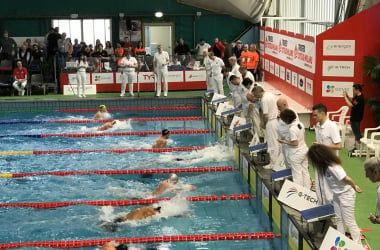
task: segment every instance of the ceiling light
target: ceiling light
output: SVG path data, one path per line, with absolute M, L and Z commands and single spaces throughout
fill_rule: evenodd
M 163 13 L 159 11 L 157 12 L 155 12 L 155 17 L 157 18 L 161 18 L 163 15 Z

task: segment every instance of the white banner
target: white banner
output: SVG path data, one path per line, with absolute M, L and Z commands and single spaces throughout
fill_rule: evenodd
M 77 82 L 77 74 L 75 73 L 71 73 L 69 74 L 68 75 L 68 83 L 71 84 L 75 84 L 76 86 Z M 85 84 L 90 84 L 91 82 L 90 83 L 90 78 L 91 78 L 89 73 L 86 73 L 86 79 Z
M 215 114 L 217 116 L 221 116 L 221 113 L 229 110 L 234 109 L 234 106 L 228 103 L 220 103 L 218 106 L 217 110 Z
M 184 82 L 183 71 L 169 71 L 168 74 L 168 82 Z
M 120 78 L 122 74 L 120 73 L 122 72 L 116 72 L 115 75 L 115 79 L 116 77 L 115 82 L 117 84 L 121 84 L 121 78 Z M 135 74 L 133 81 L 133 83 L 137 83 L 137 74 Z
M 353 82 L 349 82 L 329 81 L 322 81 L 322 96 L 327 97 L 343 97 L 343 91 L 347 91 L 347 93 L 352 93 L 353 91 L 353 87 L 352 89 Z
M 324 40 L 323 43 L 323 55 L 326 56 L 355 56 L 355 40 Z
M 236 127 L 241 125 L 245 125 L 246 123 L 246 119 L 238 116 L 236 115 L 235 114 L 230 125 L 229 129 L 232 130 Z
M 140 72 L 139 71 L 138 76 L 139 83 L 154 83 L 155 77 L 154 72 Z
M 347 77 L 353 77 L 354 75 L 354 61 L 323 61 L 323 71 L 322 75 L 324 76 L 328 76 Z
M 312 80 L 308 78 L 306 78 L 306 90 L 305 90 L 307 94 L 312 95 L 313 95 L 313 80 Z
M 336 250 L 340 249 L 349 250 L 365 250 L 361 244 L 360 245 L 356 243 L 332 227 L 329 227 L 329 228 L 323 240 L 321 245 L 320 250 L 331 250 L 336 249 Z
M 270 73 L 274 75 L 275 72 L 273 71 L 275 71 L 274 66 L 274 62 L 272 61 L 270 61 L 269 70 Z
M 285 35 L 267 31 L 265 33 L 265 54 L 268 54 L 283 61 L 293 65 L 310 72 L 315 74 L 315 43 L 313 42 L 303 40 Z
M 286 80 L 290 85 L 291 83 L 291 70 L 287 69 L 286 70 Z
M 206 81 L 206 71 L 204 70 L 191 70 L 189 71 L 185 71 L 185 82 L 191 82 Z
M 92 73 L 92 84 L 114 84 L 113 73 Z
M 292 85 L 295 87 L 299 86 L 298 85 L 298 74 L 297 73 L 293 71 L 292 74 Z
M 305 77 L 302 75 L 298 75 L 298 88 L 304 91 L 305 91 Z
M 274 70 L 275 68 L 275 76 L 279 77 L 280 75 L 280 73 L 279 64 L 275 63 Z
M 279 77 L 283 80 L 285 80 L 285 67 L 284 66 L 280 66 L 280 76 Z
M 68 85 L 64 85 L 63 88 L 63 95 L 77 95 L 77 86 Z M 96 85 L 85 85 L 85 94 L 88 95 L 93 95 L 97 94 L 97 92 Z
M 269 59 L 264 59 L 264 69 L 267 71 L 269 71 L 269 67 L 270 61 Z
M 292 182 L 288 180 L 285 180 L 278 197 L 278 200 L 291 207 L 299 211 L 305 210 L 307 209 L 316 207 L 318 202 L 317 198 L 316 193 L 307 188 Z

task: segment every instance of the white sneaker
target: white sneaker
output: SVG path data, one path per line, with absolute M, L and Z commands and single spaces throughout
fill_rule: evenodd
M 21 92 L 21 96 L 24 96 L 25 92 L 25 90 L 22 90 Z
M 84 94 L 81 96 L 84 98 L 87 96 Z
M 130 93 L 130 96 L 133 97 L 134 97 L 134 93 Z
M 167 93 L 164 93 L 164 97 L 167 97 Z
M 126 95 L 124 94 L 120 94 L 120 97 L 124 97 Z

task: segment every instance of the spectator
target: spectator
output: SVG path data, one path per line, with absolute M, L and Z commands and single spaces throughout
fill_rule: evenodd
M 133 46 L 133 45 L 130 40 L 130 38 L 131 37 L 128 36 L 124 37 L 124 43 L 123 48 L 126 49 L 130 49 L 132 52 Z
M 234 53 L 237 59 L 239 59 L 241 55 L 241 53 L 243 49 L 242 43 L 239 39 L 236 43 L 236 45 L 233 49 L 233 53 Z
M 31 62 L 38 62 L 40 63 L 44 61 L 44 57 L 43 53 L 37 44 L 33 44 L 31 54 Z
M 232 49 L 231 44 L 227 42 L 228 41 L 224 39 L 222 42 L 223 46 L 225 47 L 224 52 L 223 60 L 225 64 L 226 67 L 230 68 L 231 66 L 229 62 L 229 58 L 234 55 L 233 54 L 233 53 Z
M 251 71 L 254 76 L 256 80 L 256 81 L 260 81 L 261 78 L 260 77 L 259 65 L 260 59 L 259 53 L 257 51 L 257 45 L 255 44 L 251 44 L 250 46 L 250 50 L 252 57 L 252 62 L 253 66 L 252 71 Z
M 9 60 L 13 60 L 13 59 L 16 55 L 17 44 L 14 39 L 9 37 L 9 35 L 8 31 L 5 30 L 3 33 L 3 37 L 0 40 L 0 49 L 1 53 L 0 56 L 0 60 L 5 59 Z
M 223 59 L 224 58 L 224 54 L 225 46 L 222 44 L 223 43 L 218 40 L 220 39 L 216 37 L 215 39 L 214 37 L 214 43 L 209 49 L 210 53 L 212 51 L 214 54 L 216 56 Z
M 27 86 L 27 79 L 28 73 L 27 68 L 23 67 L 21 60 L 18 60 L 16 64 L 17 67 L 14 69 L 13 74 L 14 80 L 15 80 L 12 85 L 17 91 L 18 89 L 18 95 L 20 96 L 24 96 L 25 90 L 26 84 Z
M 28 67 L 31 61 L 32 57 L 31 53 L 31 49 L 29 48 L 28 47 L 26 43 L 24 43 L 19 49 L 17 55 L 17 60 L 21 60 L 22 63 L 24 67 Z
M 202 60 L 204 55 L 203 56 L 203 51 L 206 49 L 207 50 L 212 46 L 206 42 L 203 38 L 201 38 L 199 43 L 197 44 L 195 48 L 196 54 L 197 61 L 198 60 Z
M 380 182 L 380 161 L 380 157 L 373 157 L 365 161 L 364 165 L 366 177 L 368 178 L 373 182 Z M 377 192 L 376 209 L 375 214 L 370 213 L 368 219 L 374 224 L 380 224 L 380 183 L 379 183 L 377 187 Z
M 60 28 L 56 27 L 53 32 L 49 34 L 47 38 L 48 44 L 47 50 L 48 58 L 50 58 L 55 55 L 58 50 L 58 41 L 61 37 L 61 34 L 59 33 L 59 29 Z
M 362 191 L 346 173 L 342 166 L 342 162 L 332 149 L 322 144 L 313 144 L 310 148 L 307 154 L 309 160 L 318 173 L 318 174 L 329 186 L 333 194 L 333 201 L 332 203 L 334 207 L 336 226 L 337 224 L 337 229 L 340 233 L 345 234 L 345 228 L 348 228 L 354 242 L 361 244 L 360 230 L 355 220 L 355 200 L 356 192 L 361 193 Z
M 189 56 L 191 55 L 189 46 L 185 43 L 183 38 L 179 38 L 178 40 L 178 44 L 174 49 L 174 55 L 178 58 L 181 63 L 182 66 L 186 66 L 188 61 L 190 60 Z
M 144 46 L 142 41 L 139 41 L 136 48 L 134 48 L 134 52 L 137 57 L 137 55 L 140 56 L 144 56 L 146 54 L 146 50 Z
M 124 53 L 124 49 L 122 47 L 120 43 L 117 43 L 116 45 L 115 54 L 117 58 L 119 58 L 123 57 Z

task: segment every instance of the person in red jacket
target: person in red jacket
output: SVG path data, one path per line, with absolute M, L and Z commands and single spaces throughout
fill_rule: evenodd
M 23 68 L 22 61 L 20 60 L 17 61 L 17 66 L 14 70 L 13 72 L 14 80 L 15 80 L 12 85 L 17 91 L 18 89 L 18 95 L 20 96 L 24 96 L 25 90 L 25 88 L 27 84 L 27 80 L 28 72 L 26 68 L 24 66 Z
M 216 56 L 223 59 L 224 57 L 225 47 L 221 41 L 216 37 L 215 39 L 214 37 L 214 43 L 208 50 L 209 52 L 213 52 L 215 56 Z

